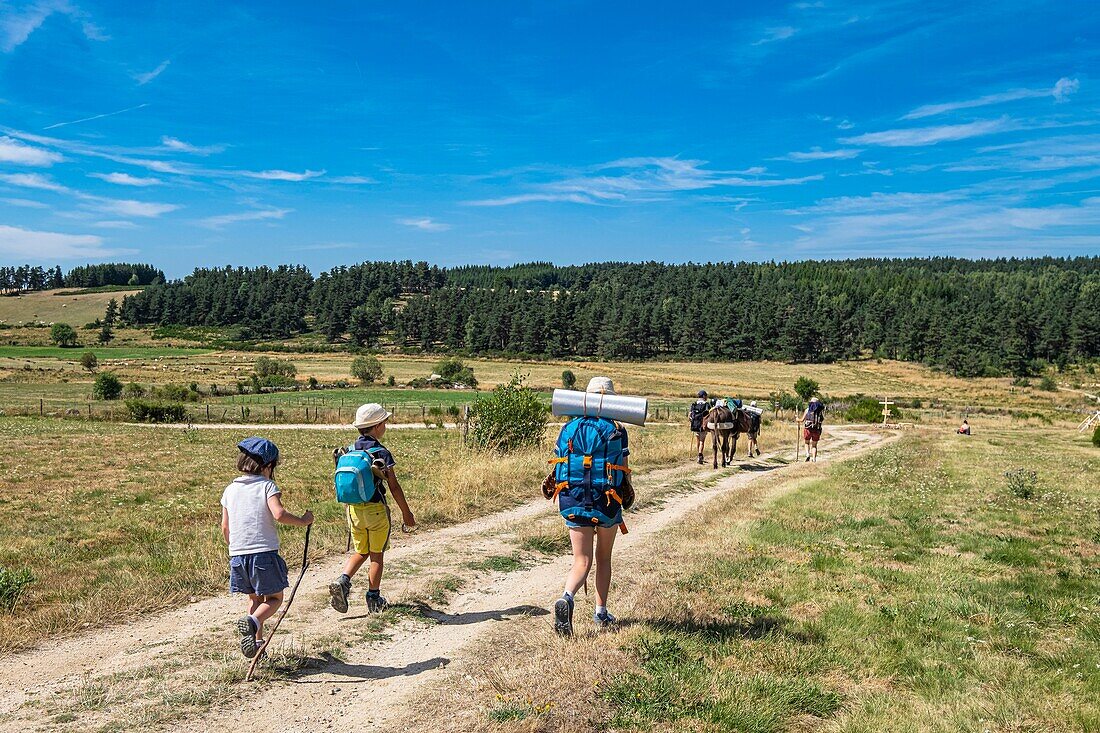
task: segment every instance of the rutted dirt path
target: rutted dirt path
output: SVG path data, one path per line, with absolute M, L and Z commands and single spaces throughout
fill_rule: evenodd
M 433 532 L 401 537 L 387 556 L 387 576 L 382 589 L 399 608 L 381 618 L 366 616 L 358 583 L 348 615 L 338 614 L 327 607 L 327 584 L 339 571 L 343 558 L 329 558 L 312 565 L 273 646 L 305 661 L 301 669 L 249 686 L 236 683 L 245 670 L 229 630 L 242 608 L 241 600 L 227 596 L 208 599 L 148 619 L 44 645 L 0 662 L 0 730 L 25 731 L 51 714 L 61 730 L 113 724 L 126 728 L 167 723 L 185 712 L 187 729 L 250 731 L 314 731 L 401 727 L 404 706 L 423 685 L 440 681 L 441 670 L 461 668 L 464 650 L 499 623 L 540 614 L 558 593 L 570 558 L 517 552 L 521 535 L 540 523 L 550 527 L 560 524 L 547 502 L 535 501 L 510 510 Z M 882 442 L 886 434 L 841 428 L 829 430 L 829 451 L 822 453 L 823 464 L 785 464 L 763 458 L 735 461 L 743 470 L 718 472 L 691 464 L 650 472 L 638 479 L 639 498 L 646 505 L 628 515 L 630 533 L 617 539 L 616 556 L 642 557 L 649 549 L 647 542 L 658 532 L 722 494 L 736 493 L 762 476 L 779 471 L 793 480 L 819 475 L 820 465 L 852 456 Z M 519 557 L 525 567 L 509 572 L 471 569 L 471 565 L 493 557 Z M 777 481 L 776 493 L 794 484 Z

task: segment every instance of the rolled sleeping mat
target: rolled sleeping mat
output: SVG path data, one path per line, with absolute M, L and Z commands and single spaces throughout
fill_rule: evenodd
M 741 408 L 746 412 L 754 415 L 759 416 L 763 414 L 763 409 L 759 407 L 748 405 Z
M 640 426 L 645 424 L 648 410 L 648 399 L 640 397 L 581 392 L 572 390 L 555 389 L 552 398 L 552 415 L 557 416 L 567 416 L 571 417 L 586 416 L 600 417 Z

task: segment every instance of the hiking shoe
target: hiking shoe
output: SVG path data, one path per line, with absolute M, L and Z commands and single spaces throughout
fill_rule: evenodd
M 618 620 L 613 615 L 606 611 L 601 614 L 594 612 L 593 619 L 597 630 L 609 630 L 614 628 Z
M 253 658 L 256 654 L 259 643 L 256 638 L 257 627 L 251 618 L 247 615 L 238 619 L 236 626 L 237 631 L 240 635 L 240 648 L 243 655 L 249 659 Z
M 574 604 L 570 599 L 563 597 L 554 602 L 554 628 L 556 633 L 562 637 L 571 637 L 573 632 L 572 619 Z
M 349 606 L 348 599 L 350 592 L 350 583 L 344 583 L 341 579 L 329 584 L 330 602 L 331 607 L 338 612 L 343 613 L 347 613 Z
M 807 456 L 805 460 L 805 462 L 809 462 L 811 461 L 811 457 L 809 456 Z
M 387 600 L 379 594 L 366 593 L 366 601 L 368 612 L 373 613 L 383 612 L 389 605 Z

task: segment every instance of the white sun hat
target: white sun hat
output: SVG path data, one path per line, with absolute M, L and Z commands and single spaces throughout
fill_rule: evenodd
M 384 422 L 392 417 L 392 413 L 385 410 L 380 404 L 374 403 L 369 403 L 360 406 L 356 411 L 353 427 L 358 429 L 369 428 Z
M 589 382 L 586 389 L 586 393 L 598 393 L 612 395 L 616 394 L 612 379 L 605 377 L 593 377 Z

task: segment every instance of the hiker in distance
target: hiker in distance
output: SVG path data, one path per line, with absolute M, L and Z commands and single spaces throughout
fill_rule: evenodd
M 622 511 L 633 505 L 634 493 L 629 476 L 628 457 L 629 453 L 627 432 L 623 426 L 604 417 L 574 417 L 562 427 L 556 443 L 554 469 L 544 485 L 544 496 L 556 501 L 569 533 L 574 561 L 566 579 L 562 597 L 555 602 L 553 610 L 555 631 L 564 638 L 573 634 L 574 595 L 585 584 L 594 560 L 596 605 L 592 617 L 597 629 L 612 628 L 617 620 L 607 609 L 611 577 L 611 559 L 617 532 L 626 530 Z M 585 392 L 610 395 L 616 394 L 611 378 L 593 377 Z
M 802 418 L 803 424 L 803 435 L 806 447 L 806 463 L 812 460 L 816 462 L 818 453 L 818 443 L 822 433 L 825 410 L 825 406 L 817 396 L 811 398 Z
M 969 423 L 967 419 L 964 419 L 960 427 L 956 431 L 957 434 L 971 436 L 971 428 Z
M 708 413 L 713 406 L 712 401 L 708 399 L 708 393 L 704 390 L 699 390 L 696 400 L 689 405 L 688 415 L 691 431 L 695 437 L 695 445 L 698 450 L 698 464 L 703 465 L 703 452 L 707 431 L 704 422 Z
M 263 641 L 263 624 L 282 605 L 284 592 L 288 586 L 287 565 L 279 553 L 280 545 L 276 522 L 294 526 L 309 526 L 314 520 L 312 512 L 308 510 L 300 517 L 285 510 L 281 500 L 281 491 L 274 481 L 274 473 L 279 460 L 279 450 L 272 441 L 253 436 L 240 442 L 237 468 L 242 474 L 226 487 L 221 498 L 222 513 L 221 530 L 229 549 L 229 588 L 231 593 L 247 593 L 250 601 L 248 614 L 238 620 L 236 626 L 240 639 L 240 648 L 245 657 L 253 658 Z
M 396 462 L 391 452 L 380 442 L 386 431 L 386 424 L 392 414 L 375 402 L 358 407 L 353 425 L 359 432 L 359 437 L 348 450 L 337 449 L 334 453 L 336 460 L 335 487 L 338 501 L 343 504 L 352 546 L 341 576 L 329 585 L 331 607 L 341 613 L 347 613 L 353 576 L 369 559 L 368 584 L 365 599 L 368 611 L 372 613 L 384 610 L 388 603 L 380 592 L 384 563 L 384 553 L 388 548 L 391 529 L 390 509 L 386 500 L 387 489 L 401 511 L 404 531 L 412 531 L 416 523 L 395 473 Z

